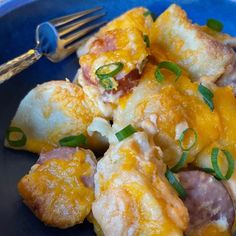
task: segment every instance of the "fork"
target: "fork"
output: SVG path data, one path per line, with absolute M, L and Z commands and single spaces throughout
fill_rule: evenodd
M 83 28 L 83 26 L 104 16 L 106 14 L 104 12 L 82 19 L 79 18 L 84 17 L 97 11 L 102 9 L 102 7 L 96 7 L 91 9 L 69 15 L 54 19 L 47 22 L 42 23 L 36 27 L 36 45 L 35 49 L 32 49 L 16 58 L 7 62 L 0 66 L 0 84 L 9 79 L 23 70 L 27 68 L 34 63 L 39 60 L 42 56 L 46 56 L 50 61 L 54 62 L 58 62 L 62 60 L 74 52 L 81 45 L 87 40 L 89 36 L 84 37 L 99 27 L 106 23 L 105 21 L 88 26 Z

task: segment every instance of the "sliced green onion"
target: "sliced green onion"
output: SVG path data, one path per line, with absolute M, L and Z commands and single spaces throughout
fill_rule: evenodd
M 165 175 L 169 182 L 174 188 L 177 192 L 181 199 L 182 197 L 182 199 L 186 198 L 186 194 L 187 195 L 185 190 L 184 188 L 174 175 L 170 170 L 167 170 L 165 174 Z
M 208 168 L 201 168 L 201 170 L 205 172 L 210 174 L 214 174 L 215 173 L 214 169 Z
M 214 95 L 209 89 L 201 84 L 199 84 L 198 89 L 198 90 L 201 94 L 202 95 L 205 102 L 209 107 L 211 110 L 212 112 L 214 109 L 214 104 L 212 98 L 213 100 Z
M 226 150 L 221 150 L 226 158 L 228 163 L 228 169 L 226 174 L 224 177 L 223 175 L 218 164 L 218 160 L 219 148 L 216 147 L 212 149 L 211 158 L 211 162 L 217 178 L 221 180 L 226 180 L 230 179 L 234 171 L 234 160 L 230 152 Z
M 224 26 L 223 25 L 221 22 L 215 19 L 208 19 L 207 22 L 207 26 L 213 30 L 219 32 L 221 32 Z
M 132 135 L 132 134 L 136 132 L 135 128 L 131 125 L 129 125 L 127 126 L 115 134 L 118 140 L 121 141 Z
M 150 41 L 148 35 L 143 35 L 144 42 L 146 43 L 146 47 L 149 48 L 150 46 Z
M 100 79 L 99 84 L 100 82 L 101 86 L 105 88 L 105 90 L 112 90 L 117 88 L 118 84 L 114 79 L 115 78 L 103 78 L 105 79 Z
M 116 62 L 114 63 L 109 63 L 111 64 L 104 65 L 98 68 L 95 73 L 98 77 L 98 78 L 103 79 L 114 77 L 116 75 L 121 71 L 124 65 L 124 64 L 120 62 Z
M 184 130 L 181 134 L 179 139 L 178 140 L 180 146 L 183 151 L 188 151 L 196 144 L 198 136 L 196 132 L 193 128 L 188 128 Z M 192 143 L 186 148 L 183 147 L 183 141 L 186 133 L 190 131 L 193 132 L 194 135 L 194 139 Z
M 184 167 L 188 154 L 189 153 L 184 151 L 181 156 L 181 157 L 177 163 L 176 164 L 176 165 L 171 168 L 172 173 L 173 172 L 177 172 L 178 171 L 183 167 Z
M 70 136 L 63 138 L 60 140 L 59 141 L 60 146 L 75 147 L 83 145 L 85 145 L 87 142 L 86 136 L 82 134 L 81 134 L 77 136 Z
M 152 18 L 154 22 L 156 18 L 156 16 L 153 12 L 147 11 L 143 13 L 143 16 L 146 17 L 150 15 Z
M 158 82 L 162 82 L 164 79 L 164 77 L 160 70 L 161 69 L 165 69 L 169 70 L 175 74 L 176 76 L 175 82 L 176 81 L 177 81 L 181 75 L 182 73 L 182 69 L 176 64 L 172 62 L 168 61 L 162 61 L 164 62 L 160 62 L 157 66 L 157 70 L 156 68 L 155 75 L 156 79 Z
M 10 146 L 17 147 L 21 147 L 25 145 L 27 140 L 26 136 L 22 129 L 21 129 L 17 127 L 9 127 L 6 133 L 6 138 L 7 140 L 10 145 Z M 14 132 L 16 136 L 21 136 L 20 138 L 16 139 L 11 139 L 11 137 L 10 137 Z

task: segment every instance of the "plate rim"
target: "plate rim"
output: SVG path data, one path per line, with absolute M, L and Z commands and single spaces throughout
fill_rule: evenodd
M 1 17 L 18 8 L 22 6 L 30 3 L 33 2 L 38 1 L 36 0 L 0 0 L 0 17 Z

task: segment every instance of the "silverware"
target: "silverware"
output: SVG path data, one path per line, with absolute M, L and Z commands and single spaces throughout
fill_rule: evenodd
M 25 69 L 37 61 L 43 56 L 45 56 L 53 62 L 58 62 L 62 60 L 74 52 L 88 37 L 83 37 L 90 33 L 94 30 L 106 23 L 105 21 L 84 27 L 85 25 L 102 17 L 106 14 L 105 13 L 101 13 L 79 20 L 79 19 L 97 11 L 102 9 L 102 7 L 98 7 L 91 9 L 54 19 L 48 22 L 45 22 L 37 26 L 36 31 L 36 45 L 35 49 L 32 49 L 16 58 L 12 60 L 7 62 L 0 66 L 0 84 L 9 79 L 13 76 Z

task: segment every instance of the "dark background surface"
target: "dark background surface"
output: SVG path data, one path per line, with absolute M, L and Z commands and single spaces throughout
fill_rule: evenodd
M 23 204 L 17 192 L 17 183 L 21 177 L 27 173 L 38 157 L 33 154 L 21 151 L 15 151 L 4 148 L 3 143 L 5 133 L 10 121 L 14 114 L 21 99 L 25 96 L 27 92 L 38 84 L 51 80 L 58 80 L 68 78 L 72 80 L 78 68 L 78 61 L 74 54 L 59 64 L 54 64 L 44 58 L 26 70 L 9 81 L 0 86 L 0 193 L 0 236 L 12 236 L 16 235 L 21 236 L 31 235 L 35 236 L 44 235 L 94 235 L 92 225 L 87 223 L 65 230 L 60 230 L 44 226 Z M 6 3 L 7 4 L 0 3 L 0 64 L 34 47 L 34 31 L 37 25 L 52 18 L 97 6 L 104 6 L 106 10 L 107 14 L 104 18 L 109 20 L 129 9 L 136 6 L 145 6 L 158 15 L 171 3 L 175 2 L 179 4 L 186 10 L 193 21 L 204 24 L 208 18 L 215 18 L 220 20 L 225 24 L 224 31 L 236 36 L 236 0 L 210 0 L 206 1 L 194 0 L 171 1 L 167 0 L 107 0 L 97 1 L 93 0 L 47 0 L 29 1 L 13 0 Z M 12 9 L 26 2 L 32 2 L 14 10 Z

